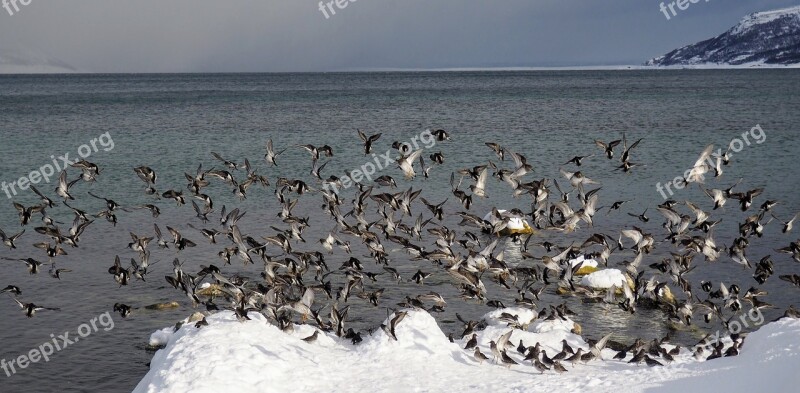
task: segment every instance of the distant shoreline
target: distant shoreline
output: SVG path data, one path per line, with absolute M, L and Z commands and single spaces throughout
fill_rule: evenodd
M 662 66 L 629 65 L 589 66 L 522 67 L 463 67 L 441 68 L 362 68 L 321 71 L 267 71 L 261 72 L 257 71 L 209 72 L 100 72 L 78 71 L 32 71 L 16 70 L 8 71 L 0 69 L 0 76 L 11 75 L 115 75 L 180 74 L 315 74 L 338 73 L 397 73 L 450 72 L 454 73 L 465 72 L 519 72 L 542 71 L 633 71 L 650 70 L 654 71 L 669 70 L 753 70 L 800 69 L 800 64 L 782 65 L 760 64 L 735 65 L 715 64 L 702 64 L 700 65 L 684 65 Z

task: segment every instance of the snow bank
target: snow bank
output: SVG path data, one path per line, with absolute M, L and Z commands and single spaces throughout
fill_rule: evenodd
M 722 392 L 788 392 L 797 391 L 800 379 L 800 319 L 784 319 L 766 325 L 746 337 L 743 349 L 738 356 L 721 358 L 706 362 L 699 362 L 692 358 L 682 360 L 664 370 L 664 375 L 670 379 L 668 383 L 664 380 L 660 386 L 647 392 L 700 392 L 700 390 Z
M 259 314 L 251 313 L 252 321 L 239 323 L 231 312 L 223 312 L 207 317 L 208 325 L 199 329 L 189 322 L 170 335 L 168 330 L 158 332 L 158 339 L 166 339 L 166 347 L 154 354 L 150 370 L 133 392 L 267 392 L 298 391 L 308 392 L 357 391 L 437 392 L 442 391 L 476 392 L 585 391 L 616 392 L 623 388 L 628 392 L 661 391 L 669 388 L 670 392 L 745 391 L 788 391 L 799 382 L 796 370 L 800 369 L 800 320 L 786 320 L 770 324 L 747 336 L 741 356 L 700 363 L 684 350 L 669 367 L 648 368 L 611 360 L 566 365 L 570 372 L 540 374 L 529 362 L 508 368 L 493 364 L 489 343 L 512 329 L 499 319 L 503 313 L 517 315 L 518 322 L 526 324 L 532 320 L 534 312 L 524 309 L 502 309 L 486 314 L 487 329 L 476 332 L 479 349 L 491 359 L 480 364 L 473 359 L 473 350 L 462 349 L 470 336 L 451 344 L 432 316 L 423 311 L 407 310 L 408 314 L 396 327 L 397 342 L 390 338 L 379 328 L 371 335 L 364 333 L 364 342 L 354 347 L 348 341 L 320 332 L 316 341 L 309 343 L 302 341 L 316 330 L 310 326 L 295 326 L 294 332 L 287 334 L 270 324 Z M 537 321 L 529 325 L 529 331 L 513 330 L 508 355 L 522 363 L 522 356 L 515 350 L 521 339 L 527 347 L 540 344 L 550 357 L 560 351 L 562 339 L 575 349 L 588 347 L 581 337 L 570 332 L 574 322 L 557 320 L 553 321 Z M 610 360 L 615 351 L 605 349 L 603 357 Z M 593 332 L 592 336 L 597 338 L 608 332 Z

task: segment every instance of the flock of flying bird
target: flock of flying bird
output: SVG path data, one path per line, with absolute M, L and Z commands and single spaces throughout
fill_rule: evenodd
M 125 264 L 118 255 L 108 272 L 119 287 L 150 279 L 152 249 L 174 249 L 176 256 L 166 283 L 184 294 L 192 305 L 209 311 L 231 309 L 241 321 L 249 320 L 248 313 L 261 313 L 282 329 L 289 331 L 295 323 L 308 323 L 357 344 L 363 333 L 346 327 L 351 301 L 379 306 L 384 292 L 380 283 L 414 283 L 420 287 L 434 274 L 451 282 L 465 300 L 473 299 L 490 307 L 505 308 L 501 300 L 492 300 L 489 288 L 516 292 L 515 306 L 536 310 L 540 295 L 547 288 L 563 297 L 577 297 L 635 314 L 637 306 L 661 308 L 672 325 L 691 326 L 698 314 L 708 323 L 718 319 L 724 327 L 747 310 L 774 307 L 760 299 L 768 294 L 754 285 L 742 293 L 737 284 L 700 282 L 698 292 L 687 277 L 700 262 L 731 261 L 748 269 L 757 285 L 764 284 L 775 271 L 771 255 L 753 259 L 747 251 L 752 239 L 763 236 L 764 227 L 774 220 L 776 201 L 764 200 L 756 210 L 753 205 L 763 189 L 734 191 L 742 180 L 725 189 L 702 188 L 714 204 L 708 211 L 697 202 L 668 200 L 654 208 L 664 219 L 661 233 L 650 233 L 636 225 L 621 230 L 617 236 L 593 232 L 585 241 L 564 246 L 536 240 L 543 233 L 570 235 L 584 227 L 592 230 L 597 213 L 601 218 L 621 210 L 627 200 L 615 201 L 606 208 L 598 206 L 600 186 L 578 169 L 593 155 L 576 156 L 563 164 L 560 179 L 531 179 L 534 168 L 523 155 L 497 143 L 485 143 L 498 160 L 450 173 L 450 190 L 455 202 L 427 200 L 418 189 L 395 192 L 401 182 L 386 174 L 368 183 L 358 183 L 351 200 L 345 199 L 341 177 L 321 175 L 335 150 L 329 146 L 298 145 L 310 154 L 313 183 L 278 176 L 273 189 L 281 208 L 267 236 L 243 233 L 239 223 L 247 212 L 222 206 L 217 216 L 212 197 L 205 193 L 213 182 L 229 189 L 240 199 L 248 198 L 251 186 L 271 187 L 270 179 L 258 173 L 247 158 L 242 163 L 211 153 L 222 169 L 203 170 L 202 163 L 193 174 L 186 173 L 187 187 L 160 191 L 157 172 L 145 165 L 133 169 L 154 202 L 132 207 L 87 191 L 87 196 L 104 202 L 104 208 L 95 214 L 77 208 L 80 184 L 100 181 L 100 167 L 83 159 L 71 166 L 81 174 L 73 181 L 66 170 L 61 173 L 53 200 L 34 186 L 29 187 L 41 201 L 32 207 L 14 203 L 22 226 L 32 225 L 42 239 L 32 244 L 47 255 L 50 275 L 58 280 L 71 271 L 56 264 L 67 248 L 79 249 L 83 233 L 101 217 L 116 227 L 118 214 L 146 210 L 156 219 L 161 213 L 159 200 L 170 200 L 180 207 L 191 201 L 196 222 L 187 226 L 203 236 L 212 247 L 218 245 L 221 266 L 236 262 L 260 267 L 260 280 L 226 274 L 213 263 L 188 273 L 179 252 L 198 245 L 187 232 L 168 225 L 166 238 L 158 225 L 132 234 L 128 248 L 139 255 Z M 611 335 L 592 342 L 589 351 L 575 350 L 564 341 L 562 350 L 551 357 L 538 344 L 527 346 L 519 342 L 517 361 L 509 353 L 512 330 L 490 343 L 494 360 L 508 366 L 529 361 L 540 371 L 567 371 L 562 362 L 574 363 L 599 358 Z M 607 267 L 613 255 L 630 284 L 604 291 L 579 285 L 577 258 L 592 259 Z M 487 220 L 470 212 L 474 198 L 488 199 L 489 177 L 495 178 L 516 197 L 530 198 L 530 211 L 493 209 Z M 618 352 L 617 359 L 659 366 L 681 352 L 679 347 L 665 349 L 666 340 L 638 341 Z M 408 144 L 394 142 L 397 166 L 408 181 L 421 173 L 426 179 L 432 169 L 446 161 L 441 151 L 428 156 L 433 166 L 426 166 L 422 148 L 413 152 Z M 436 292 L 423 290 L 419 296 L 406 296 L 387 323 L 380 326 L 391 339 L 397 339 L 395 328 L 407 314 L 399 308 L 442 312 L 448 301 Z M 713 219 L 730 199 L 738 200 L 741 211 L 753 213 L 739 225 L 739 234 L 729 247 L 715 244 L 713 230 L 722 219 Z M 334 226 L 320 241 L 308 243 L 302 235 L 313 222 L 294 212 L 300 198 L 321 197 L 321 208 Z M 700 180 L 706 174 L 719 177 L 729 161 L 727 154 L 712 157 L 710 145 L 701 155 L 684 182 L 706 187 Z M 619 171 L 629 172 L 638 166 L 631 160 L 641 139 L 629 145 L 625 137 L 620 140 L 595 143 L 611 161 L 621 144 Z M 507 313 L 502 317 L 512 328 L 525 329 L 535 320 L 565 320 L 574 313 L 564 304 L 542 308 L 531 321 Z M 460 337 L 479 362 L 489 358 L 478 349 L 476 332 L 482 323 L 458 318 L 465 327 Z M 727 349 L 720 342 L 707 354 L 700 345 L 694 351 L 698 359 L 736 355 L 745 337 L 736 333 Z M 21 301 L 22 290 L 13 284 L 3 288 L 29 317 L 42 310 L 59 310 Z M 514 218 L 529 219 L 537 233 L 500 236 Z M 270 139 L 263 158 L 269 166 L 279 167 L 279 157 L 288 149 L 276 150 Z M 56 209 L 69 209 L 75 216 L 69 229 L 47 214 Z M 16 249 L 27 230 L 11 235 L 0 230 L 0 241 L 10 249 Z M 37 274 L 45 263 L 31 257 L 19 259 L 2 258 L 25 264 L 30 274 Z M 368 136 L 358 130 L 366 157 L 382 134 Z M 800 263 L 800 239 L 779 250 Z M 642 265 L 658 247 L 671 247 L 668 257 Z M 522 260 L 507 263 L 504 248 L 518 247 Z M 117 302 L 113 309 L 126 318 L 136 308 Z M 784 274 L 779 278 L 800 289 L 799 274 Z M 783 234 L 791 231 L 796 215 L 787 221 L 780 220 Z M 450 216 L 459 218 L 458 228 L 445 227 L 443 220 Z M 446 130 L 432 132 L 438 142 L 451 140 Z M 643 223 L 651 221 L 645 212 L 628 214 Z M 377 274 L 364 266 L 370 259 L 382 268 Z M 409 265 L 418 270 L 408 278 L 400 275 Z M 783 315 L 798 318 L 800 314 L 792 305 Z M 332 270 L 326 262 L 334 257 L 343 262 Z M 359 259 L 353 251 L 364 250 L 368 254 Z M 314 342 L 319 331 L 304 340 Z M 196 322 L 198 328 L 206 324 L 205 319 Z

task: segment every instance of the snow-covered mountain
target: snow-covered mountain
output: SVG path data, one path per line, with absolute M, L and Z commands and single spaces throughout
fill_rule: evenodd
M 754 13 L 747 16 L 735 26 L 719 36 L 674 50 L 664 55 L 649 60 L 644 64 L 649 66 L 702 65 L 710 64 L 742 66 L 759 64 L 776 65 L 800 65 L 800 5 L 790 8 Z

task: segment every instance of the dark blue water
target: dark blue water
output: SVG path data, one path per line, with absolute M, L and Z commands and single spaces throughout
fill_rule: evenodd
M 563 245 L 582 241 L 596 231 L 615 235 L 635 224 L 654 234 L 663 232 L 655 205 L 664 201 L 655 186 L 669 181 L 691 166 L 706 145 L 726 146 L 758 124 L 765 131 L 763 142 L 744 145 L 720 179 L 709 179 L 709 186 L 724 188 L 743 178 L 740 190 L 765 187 L 758 205 L 767 198 L 779 201 L 774 214 L 786 220 L 800 210 L 796 153 L 800 150 L 800 73 L 792 70 L 721 70 L 717 71 L 625 71 L 308 74 L 0 76 L 0 181 L 10 183 L 52 162 L 51 155 L 76 157 L 80 147 L 108 132 L 87 158 L 102 168 L 98 182 L 76 184 L 74 206 L 96 214 L 105 204 L 86 195 L 90 191 L 128 206 L 155 202 L 163 211 L 155 221 L 146 211 L 120 212 L 116 228 L 101 218 L 88 228 L 79 247 L 56 259 L 58 267 L 72 269 L 59 280 L 49 277 L 47 263 L 38 275 L 29 275 L 22 262 L 0 261 L 0 288 L 13 283 L 23 289 L 22 300 L 60 309 L 27 319 L 11 298 L 0 297 L 0 359 L 11 360 L 69 330 L 74 338 L 79 327 L 106 312 L 118 301 L 136 307 L 173 300 L 181 302 L 180 309 L 165 311 L 136 310 L 127 320 L 113 313 L 114 329 L 100 329 L 65 349 L 8 377 L 0 374 L 0 391 L 130 391 L 145 373 L 152 354 L 145 349 L 149 333 L 186 317 L 192 311 L 184 296 L 164 283 L 176 251 L 153 249 L 150 280 L 119 287 L 107 272 L 117 254 L 125 261 L 137 255 L 127 248 L 130 232 L 151 236 L 152 223 L 174 226 L 200 245 L 177 255 L 190 273 L 211 262 L 219 266 L 219 245 L 211 246 L 186 224 L 201 225 L 188 205 L 178 209 L 172 202 L 150 198 L 131 168 L 146 164 L 159 172 L 158 190 L 185 189 L 184 173 L 222 165 L 210 156 L 211 150 L 239 163 L 246 158 L 274 183 L 268 189 L 252 186 L 246 201 L 238 201 L 229 188 L 216 182 L 207 189 L 218 213 L 223 204 L 248 211 L 241 230 L 256 237 L 274 235 L 269 226 L 281 226 L 273 185 L 278 177 L 306 179 L 314 188 L 309 154 L 295 144 L 331 145 L 336 153 L 322 175 L 342 175 L 368 162 L 355 129 L 384 134 L 374 148 L 381 155 L 393 141 L 408 141 L 429 127 L 449 130 L 453 140 L 440 142 L 424 153 L 443 152 L 446 163 L 431 170 L 431 178 L 404 182 L 397 167 L 380 172 L 397 178 L 401 189 L 422 189 L 424 198 L 438 203 L 449 197 L 447 212 L 459 211 L 447 183 L 452 171 L 498 160 L 483 142 L 494 141 L 526 156 L 536 171 L 526 179 L 560 178 L 559 167 L 575 155 L 596 154 L 580 170 L 603 185 L 599 206 L 630 199 L 621 212 L 597 214 L 595 226 L 569 234 L 547 231 L 536 237 Z M 476 319 L 489 309 L 484 305 L 462 301 L 448 276 L 438 271 L 421 288 L 413 284 L 367 283 L 367 289 L 387 288 L 379 310 L 352 298 L 351 326 L 362 330 L 380 323 L 389 308 L 406 296 L 434 290 L 448 298 L 448 310 L 437 317 L 446 332 L 459 332 L 454 313 Z M 588 337 L 616 331 L 620 340 L 661 336 L 667 331 L 661 311 L 643 309 L 631 317 L 616 309 L 608 311 L 548 292 L 538 307 L 569 301 Z M 797 237 L 781 234 L 779 222 L 767 224 L 764 237 L 751 239 L 748 255 L 755 260 L 772 253 L 776 274 L 760 287 L 770 293 L 762 299 L 777 306 L 764 312 L 768 320 L 777 317 L 800 293 L 776 275 L 798 273 L 800 265 L 776 251 Z M 694 262 L 698 267 L 687 276 L 699 294 L 699 280 L 739 284 L 743 291 L 756 284 L 748 271 L 723 256 L 717 263 Z M 298 250 L 318 249 L 318 242 L 334 225 L 322 211 L 319 195 L 303 195 L 294 214 L 309 218 L 311 226 Z M 628 174 L 614 170 L 618 163 L 603 159 L 592 141 L 619 139 L 624 131 L 629 140 L 643 139 L 631 160 L 641 165 Z M 492 207 L 529 209 L 529 198 L 513 198 L 507 186 L 490 178 L 487 200 L 477 200 L 470 212 L 483 216 Z M 21 229 L 11 200 L 28 206 L 39 202 L 30 191 L 8 197 L 0 193 L 0 226 L 8 235 Z M 730 245 L 744 216 L 732 202 L 713 217 L 724 219 L 713 232 L 718 245 Z M 0 257 L 48 259 L 33 243 L 46 240 L 29 226 L 14 251 L 2 247 Z M 436 272 L 438 268 L 393 251 L 392 263 L 407 279 L 418 269 Z M 677 191 L 672 199 L 693 201 L 709 211 L 713 204 L 698 188 Z M 288 148 L 274 168 L 263 162 L 264 145 L 271 137 L 277 149 Z M 487 282 L 490 298 L 511 304 L 516 293 Z M 223 270 L 257 279 L 261 267 L 235 263 Z M 710 326 L 698 321 L 702 330 L 676 333 L 677 342 L 695 343 Z M 73 215 L 63 205 L 47 212 L 68 227 Z M 643 265 L 658 262 L 672 250 L 666 243 L 645 258 Z M 624 213 L 640 213 L 647 207 L 650 223 L 641 223 Z M 338 252 L 327 259 L 333 269 L 349 257 Z M 609 266 L 633 257 L 630 251 L 612 255 Z M 53 182 L 38 187 L 55 200 Z M 443 223 L 456 229 L 457 218 L 449 215 Z M 365 257 L 368 271 L 382 271 Z M 353 199 L 353 188 L 345 191 L 346 200 Z M 428 211 L 415 203 L 414 214 Z M 366 253 L 356 244 L 355 255 Z

